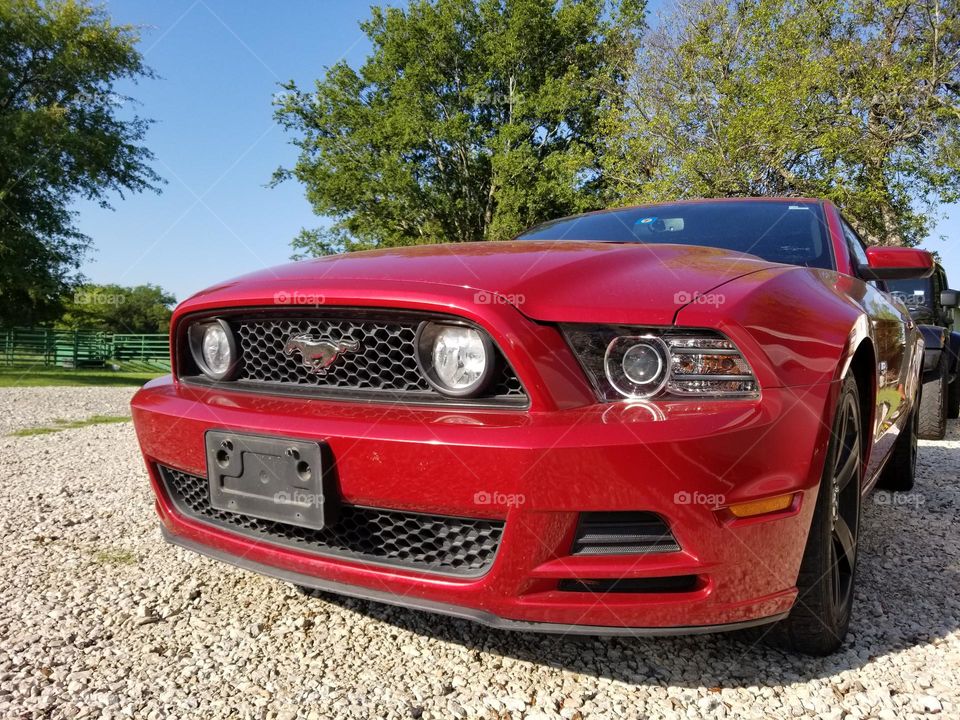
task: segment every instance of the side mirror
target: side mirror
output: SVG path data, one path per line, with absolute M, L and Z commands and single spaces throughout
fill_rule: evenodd
M 940 297 L 940 304 L 945 308 L 956 308 L 958 305 L 958 295 L 960 295 L 960 291 L 954 290 L 946 290 L 941 292 Z
M 934 261 L 932 255 L 927 251 L 911 248 L 870 247 L 866 249 L 868 266 L 858 266 L 857 270 L 860 277 L 867 280 L 923 279 L 932 275 L 934 268 Z

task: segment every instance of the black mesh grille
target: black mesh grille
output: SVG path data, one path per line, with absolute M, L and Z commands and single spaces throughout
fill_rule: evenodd
M 190 517 L 256 538 L 302 550 L 460 576 L 477 576 L 486 572 L 492 564 L 503 532 L 503 521 L 432 515 L 346 505 L 340 505 L 337 519 L 331 526 L 319 531 L 215 509 L 210 505 L 208 479 L 157 465 L 160 477 L 170 498 L 180 512 Z
M 573 547 L 572 554 L 589 554 L 604 555 L 636 553 L 640 554 L 678 551 L 680 548 L 669 528 L 661 517 L 651 512 L 593 512 L 581 514 Z
M 415 345 L 416 331 L 424 317 L 407 314 L 383 314 L 358 311 L 355 316 L 317 314 L 308 316 L 265 312 L 255 316 L 224 315 L 236 335 L 240 359 L 239 371 L 234 381 L 239 386 L 249 386 L 293 389 L 327 395 L 353 395 L 425 402 L 450 402 L 449 398 L 434 390 L 418 368 Z M 496 373 L 490 388 L 484 397 L 462 402 L 526 405 L 526 395 L 514 371 L 498 349 L 495 356 Z M 299 335 L 306 335 L 318 342 L 324 341 L 339 345 L 346 341 L 348 347 L 323 373 L 316 373 L 306 366 L 298 349 L 284 352 L 288 341 Z
M 413 347 L 418 322 L 392 322 L 352 321 L 332 319 L 313 320 L 301 319 L 262 319 L 231 322 L 237 334 L 243 364 L 238 378 L 261 381 L 400 392 L 429 392 L 431 388 L 418 369 Z M 298 353 L 284 354 L 286 339 L 301 334 L 308 334 L 318 339 L 338 343 L 349 339 L 360 343 L 357 351 L 345 353 L 322 376 L 309 372 Z

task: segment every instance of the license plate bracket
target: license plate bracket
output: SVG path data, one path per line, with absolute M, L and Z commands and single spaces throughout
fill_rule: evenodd
M 327 445 L 317 442 L 221 431 L 208 431 L 205 437 L 206 455 L 211 506 L 215 509 L 317 530 L 323 529 L 331 520 L 331 507 L 325 482 L 329 466 Z

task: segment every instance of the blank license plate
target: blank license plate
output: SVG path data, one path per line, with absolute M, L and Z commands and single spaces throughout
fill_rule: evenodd
M 324 491 L 324 446 L 317 442 L 209 430 L 206 435 L 206 455 L 211 503 L 215 509 L 318 530 L 325 526 L 325 509 L 327 502 Z

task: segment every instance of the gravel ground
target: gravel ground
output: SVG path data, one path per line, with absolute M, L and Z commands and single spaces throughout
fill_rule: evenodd
M 7 435 L 13 430 L 44 425 L 56 420 L 78 420 L 97 415 L 129 416 L 129 402 L 137 388 L 130 387 L 26 387 L 22 388 L 0 388 L 0 435 Z
M 960 507 L 960 432 L 953 422 L 947 442 L 923 443 L 918 488 L 900 502 L 879 494 L 866 502 L 859 588 L 849 643 L 827 660 L 794 657 L 726 635 L 665 639 L 575 639 L 501 632 L 459 621 L 359 601 L 300 597 L 291 587 L 162 544 L 131 424 L 91 426 L 46 436 L 0 438 L 0 534 L 0 717 L 474 718 L 802 717 L 895 718 L 929 715 L 960 717 L 960 592 L 957 520 Z M 129 391 L 48 389 L 0 391 L 0 411 L 7 428 L 74 413 L 114 413 Z

